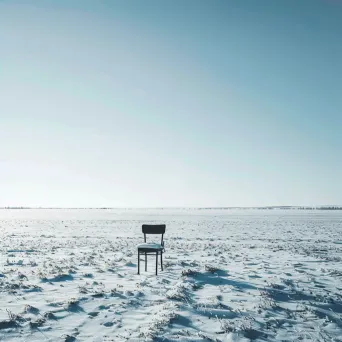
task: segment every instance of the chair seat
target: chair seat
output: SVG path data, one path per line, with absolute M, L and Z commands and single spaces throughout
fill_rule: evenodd
M 150 250 L 162 250 L 163 248 L 164 247 L 160 244 L 154 243 L 142 243 L 144 244 L 140 244 L 136 247 L 139 249 Z

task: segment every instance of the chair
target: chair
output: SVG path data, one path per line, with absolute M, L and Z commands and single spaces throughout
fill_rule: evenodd
M 143 254 L 145 255 L 145 271 L 147 271 L 147 255 L 154 255 L 155 253 L 156 259 L 156 276 L 158 272 L 158 257 L 160 254 L 161 264 L 161 269 L 163 272 L 163 261 L 162 256 L 164 251 L 164 244 L 163 237 L 165 232 L 166 226 L 165 224 L 157 225 L 148 225 L 144 224 L 142 227 L 142 231 L 144 235 L 144 243 L 137 246 L 138 248 L 138 274 L 140 274 L 140 255 Z M 146 234 L 161 234 L 161 244 L 155 243 L 146 243 Z

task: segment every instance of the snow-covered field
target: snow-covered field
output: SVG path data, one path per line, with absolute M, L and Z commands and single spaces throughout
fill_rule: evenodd
M 188 209 L 140 210 L 134 209 L 106 210 L 0 210 L 1 261 L 0 272 L 0 341 L 249 341 L 342 341 L 342 211 L 260 210 L 204 210 Z M 144 240 L 140 228 L 143 223 L 166 223 L 164 271 L 155 276 L 154 272 L 155 262 L 152 256 L 145 274 L 143 264 L 141 275 L 137 275 L 137 258 L 136 245 Z

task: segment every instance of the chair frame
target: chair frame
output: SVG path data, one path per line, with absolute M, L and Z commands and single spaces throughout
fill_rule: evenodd
M 155 255 L 156 257 L 156 276 L 158 273 L 158 257 L 160 254 L 161 264 L 161 269 L 163 272 L 163 252 L 165 251 L 164 246 L 164 239 L 163 239 L 165 232 L 166 228 L 166 224 L 152 225 L 143 224 L 142 227 L 142 231 L 144 235 L 144 241 L 146 244 L 146 236 L 147 234 L 151 234 L 156 235 L 156 234 L 161 235 L 161 247 L 160 249 L 148 248 L 139 248 L 138 246 L 138 274 L 140 274 L 140 256 L 141 254 L 145 255 L 145 273 L 147 270 L 147 255 Z

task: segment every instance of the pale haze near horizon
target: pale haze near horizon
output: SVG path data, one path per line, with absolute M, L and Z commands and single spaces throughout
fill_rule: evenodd
M 19 1 L 0 1 L 0 144 L 0 206 L 123 207 L 309 205 L 342 204 L 342 43 L 342 4 L 338 1 L 319 0 L 201 1 L 139 1 L 37 0 Z

